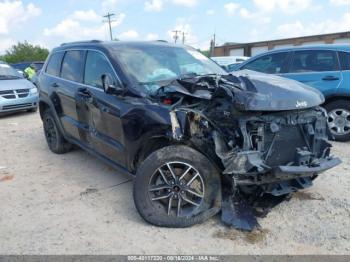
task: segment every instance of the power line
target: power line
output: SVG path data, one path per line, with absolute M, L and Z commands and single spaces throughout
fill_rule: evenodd
M 111 19 L 111 17 L 115 16 L 115 14 L 111 13 L 108 12 L 107 15 L 106 15 L 102 17 L 107 18 L 107 21 L 104 22 L 107 22 L 109 25 L 110 39 L 113 40 L 113 35 L 111 23 L 113 22 Z

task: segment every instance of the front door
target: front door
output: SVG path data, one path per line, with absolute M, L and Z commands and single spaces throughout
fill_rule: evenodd
M 123 144 L 124 137 L 122 124 L 120 116 L 121 112 L 120 109 L 124 103 L 122 99 L 114 95 L 106 94 L 103 89 L 102 82 L 102 76 L 108 74 L 114 78 L 117 82 L 117 76 L 111 65 L 105 55 L 97 51 L 88 51 L 86 58 L 86 62 L 84 76 L 84 85 L 86 86 L 85 90 L 79 90 L 86 94 L 86 105 L 89 112 L 90 122 L 89 120 L 90 130 L 89 134 L 91 141 L 91 147 L 98 153 L 118 164 L 125 166 L 125 148 Z

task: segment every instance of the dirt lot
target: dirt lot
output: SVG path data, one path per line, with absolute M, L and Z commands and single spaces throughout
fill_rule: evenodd
M 0 254 L 197 254 L 350 254 L 350 143 L 335 143 L 334 154 L 342 158 L 343 164 L 318 178 L 312 188 L 302 193 L 298 193 L 289 201 L 277 206 L 266 218 L 258 220 L 264 230 L 248 234 L 225 228 L 217 217 L 200 225 L 185 229 L 169 229 L 159 228 L 146 224 L 137 213 L 132 200 L 132 183 L 129 177 L 120 174 L 80 149 L 64 155 L 55 155 L 48 150 L 45 142 L 39 115 L 35 113 L 23 113 L 0 118 L 0 197 L 1 201 L 0 222 Z

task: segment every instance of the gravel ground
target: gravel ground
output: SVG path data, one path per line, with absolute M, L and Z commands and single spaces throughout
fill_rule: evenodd
M 80 149 L 64 155 L 55 155 L 48 150 L 42 130 L 40 118 L 37 113 L 23 113 L 0 118 L 0 197 L 1 201 L 0 224 L 0 254 L 223 254 L 350 254 L 350 174 L 349 143 L 334 143 L 334 154 L 342 158 L 343 164 L 319 177 L 312 188 L 297 194 L 289 202 L 284 202 L 272 210 L 267 217 L 259 220 L 263 230 L 251 233 L 244 233 L 224 227 L 217 216 L 200 225 L 185 229 L 172 229 L 158 228 L 145 223 L 138 214 L 132 201 L 132 183 L 129 177 L 120 174 Z

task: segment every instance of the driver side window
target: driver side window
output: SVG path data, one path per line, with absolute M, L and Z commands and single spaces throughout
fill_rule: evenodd
M 88 51 L 86 61 L 84 77 L 84 84 L 92 86 L 98 88 L 103 88 L 102 81 L 102 75 L 110 74 L 114 78 L 115 74 L 113 70 L 105 57 L 105 56 L 98 52 L 94 51 Z
M 249 63 L 243 67 L 243 69 L 247 69 L 264 73 L 273 74 L 277 74 L 285 72 L 286 62 L 287 64 L 288 53 L 286 52 L 281 52 L 279 53 L 271 54 L 263 56 Z

